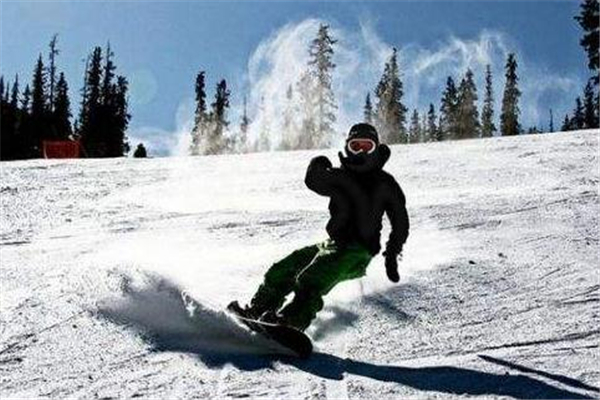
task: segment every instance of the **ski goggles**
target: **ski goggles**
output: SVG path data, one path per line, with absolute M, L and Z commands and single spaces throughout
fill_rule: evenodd
M 356 154 L 363 153 L 369 154 L 373 152 L 377 146 L 375 142 L 370 139 L 359 138 L 355 139 L 351 139 L 347 144 L 347 148 L 352 154 Z

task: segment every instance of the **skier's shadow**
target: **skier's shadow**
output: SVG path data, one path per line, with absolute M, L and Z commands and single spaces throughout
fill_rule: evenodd
M 391 382 L 421 390 L 455 394 L 508 396 L 521 399 L 590 399 L 594 397 L 553 386 L 540 380 L 524 375 L 497 374 L 462 368 L 446 366 L 413 368 L 407 367 L 379 365 L 337 357 L 333 355 L 321 353 L 315 353 L 309 360 L 287 359 L 282 361 L 308 373 L 327 379 L 340 380 L 347 374 L 366 377 L 385 382 Z M 578 388 L 600 393 L 599 389 L 569 378 L 562 377 L 561 383 L 566 383 Z

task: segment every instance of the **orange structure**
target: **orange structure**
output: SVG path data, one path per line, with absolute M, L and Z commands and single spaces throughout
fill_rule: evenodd
M 47 159 L 52 158 L 80 158 L 80 145 L 79 141 L 65 140 L 59 141 L 43 141 L 43 157 Z

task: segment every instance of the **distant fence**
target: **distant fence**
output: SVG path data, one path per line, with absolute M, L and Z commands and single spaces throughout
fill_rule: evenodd
M 43 141 L 43 157 L 47 159 L 52 158 L 80 158 L 80 154 L 81 146 L 79 141 L 63 140 L 65 141 Z

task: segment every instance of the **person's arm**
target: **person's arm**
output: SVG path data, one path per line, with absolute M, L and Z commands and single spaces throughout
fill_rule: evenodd
M 397 271 L 397 257 L 401 252 L 409 234 L 409 219 L 405 204 L 406 202 L 405 197 L 400 187 L 392 177 L 390 184 L 389 194 L 385 210 L 391 225 L 391 230 L 384 254 L 387 274 L 389 279 L 395 283 L 400 279 Z
M 325 196 L 332 196 L 334 189 L 334 184 L 333 186 L 334 177 L 332 171 L 332 165 L 328 158 L 324 156 L 319 156 L 312 159 L 307 169 L 305 177 L 305 183 L 308 188 L 318 194 Z

